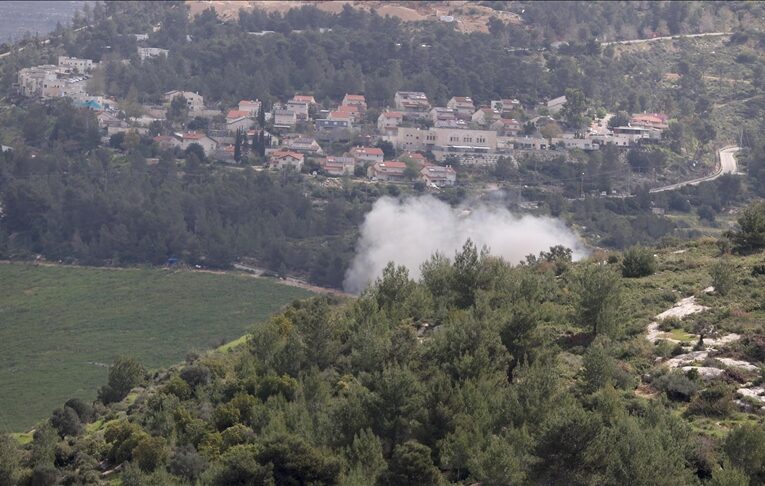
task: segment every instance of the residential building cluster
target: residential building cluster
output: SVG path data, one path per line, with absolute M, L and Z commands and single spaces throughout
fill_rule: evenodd
M 659 139 L 668 126 L 666 116 L 659 114 L 635 114 L 625 126 L 609 126 L 610 116 L 596 122 L 586 131 L 565 131 L 565 123 L 556 120 L 567 103 L 565 95 L 544 102 L 538 107 L 523 107 L 517 99 L 499 99 L 480 104 L 468 96 L 453 96 L 442 106 L 433 106 L 424 92 L 400 91 L 395 93 L 390 106 L 370 117 L 364 94 L 347 93 L 335 107 L 320 103 L 310 94 L 298 94 L 267 109 L 261 101 L 244 99 L 224 109 L 206 106 L 203 96 L 194 91 L 172 90 L 165 93 L 160 106 L 142 106 L 142 116 L 127 119 L 110 100 L 87 95 L 87 82 L 97 64 L 90 60 L 60 56 L 57 65 L 45 65 L 21 69 L 18 74 L 18 92 L 25 96 L 45 99 L 67 97 L 79 106 L 96 110 L 99 124 L 107 137 L 131 130 L 147 135 L 152 122 L 165 122 L 175 100 L 182 98 L 186 105 L 188 119 L 200 120 L 195 129 L 155 135 L 154 139 L 161 147 L 185 150 L 194 144 L 199 145 L 206 156 L 228 161 L 241 158 L 243 144 L 246 153 L 254 153 L 255 140 L 259 141 L 258 155 L 264 155 L 270 168 L 302 170 L 309 162 L 329 176 L 365 176 L 377 181 L 396 182 L 418 178 L 431 188 L 455 184 L 456 172 L 450 165 L 454 160 L 463 165 L 486 165 L 515 152 L 560 149 L 597 150 L 608 143 L 622 148 Z M 137 52 L 140 61 L 169 55 L 168 50 L 140 45 Z M 398 154 L 407 153 L 407 159 L 385 160 L 377 142 L 389 142 Z M 337 154 L 337 145 L 355 146 L 345 154 Z M 148 36 L 136 37 L 139 42 L 147 42 Z M 328 155 L 322 145 L 334 147 Z

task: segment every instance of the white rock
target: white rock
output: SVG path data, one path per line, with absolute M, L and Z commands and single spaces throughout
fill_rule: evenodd
M 683 366 L 681 369 L 682 371 L 687 372 L 691 370 L 696 370 L 701 378 L 709 380 L 717 378 L 725 372 L 718 368 L 711 367 L 691 366 Z
M 737 360 L 730 358 L 714 358 L 716 359 L 726 366 L 736 368 L 738 368 L 750 371 L 756 371 L 760 369 L 757 366 L 751 363 L 745 361 Z

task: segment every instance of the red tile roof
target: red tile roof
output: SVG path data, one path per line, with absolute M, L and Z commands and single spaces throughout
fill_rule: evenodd
M 230 119 L 234 119 L 244 117 L 249 117 L 251 113 L 252 112 L 240 110 L 235 110 L 231 109 L 227 114 L 227 118 Z
M 292 99 L 292 101 L 301 102 L 307 102 L 314 103 L 315 101 L 313 96 L 307 95 L 294 95 Z
M 394 111 L 390 111 L 386 112 L 383 112 L 382 115 L 389 118 L 403 118 L 404 114 L 402 112 Z
M 198 140 L 206 137 L 206 135 L 202 133 L 192 132 L 187 132 L 182 134 L 182 138 L 185 139 L 194 140 Z
M 273 159 L 279 159 L 287 157 L 291 157 L 293 158 L 300 159 L 304 157 L 303 154 L 297 152 L 286 150 L 277 151 L 272 153 L 270 157 Z
M 391 169 L 395 170 L 400 169 L 402 170 L 407 168 L 406 163 L 398 161 L 388 161 L 384 162 L 380 162 L 374 165 L 377 168 L 384 168 Z
M 375 147 L 357 147 L 353 149 L 354 154 L 365 155 L 378 155 L 382 157 L 383 153 L 382 149 Z
M 349 101 L 365 101 L 365 96 L 363 95 L 349 94 L 345 94 L 345 99 Z

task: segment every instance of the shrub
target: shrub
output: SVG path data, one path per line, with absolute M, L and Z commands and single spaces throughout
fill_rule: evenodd
M 81 421 L 76 411 L 66 405 L 65 407 L 54 410 L 50 419 L 51 424 L 57 431 L 60 437 L 71 436 L 76 436 L 82 433 L 83 430 Z
M 208 367 L 200 365 L 193 365 L 185 367 L 181 372 L 180 376 L 190 387 L 194 388 L 199 385 L 205 385 L 209 383 L 211 379 L 211 372 Z
M 728 293 L 734 285 L 736 280 L 735 273 L 735 268 L 730 262 L 723 260 L 714 264 L 710 270 L 710 274 L 712 278 L 712 284 L 718 294 L 723 296 L 728 294 Z
M 236 424 L 240 421 L 240 412 L 233 404 L 221 404 L 214 410 L 212 419 L 218 431 L 222 431 Z
M 746 252 L 760 249 L 765 247 L 765 203 L 760 202 L 753 204 L 744 210 L 742 214 L 738 219 L 739 231 L 731 231 L 725 234 L 732 242 L 735 246 L 736 250 L 740 252 Z
M 622 263 L 622 276 L 626 278 L 634 278 L 652 275 L 656 270 L 656 260 L 651 250 L 643 247 L 635 246 L 624 252 Z
M 691 379 L 680 371 L 675 371 L 657 378 L 652 384 L 657 388 L 665 393 L 669 399 L 677 401 L 682 401 L 689 402 L 698 391 L 700 387 L 698 382 Z
M 185 380 L 178 376 L 174 376 L 170 381 L 166 387 L 166 392 L 170 394 L 174 395 L 182 401 L 191 398 L 192 394 L 192 390 L 190 385 Z
M 79 418 L 82 423 L 88 423 L 92 421 L 94 417 L 95 413 L 92 405 L 80 399 L 74 398 L 69 400 L 65 403 L 65 407 L 68 407 L 74 410 L 77 414 Z
M 733 395 L 730 389 L 723 385 L 714 385 L 700 392 L 691 402 L 686 413 L 694 415 L 700 415 L 712 417 L 727 417 L 733 412 Z
M 151 472 L 166 461 L 167 451 L 165 447 L 165 441 L 160 437 L 147 436 L 140 440 L 132 452 L 132 456 L 142 471 Z

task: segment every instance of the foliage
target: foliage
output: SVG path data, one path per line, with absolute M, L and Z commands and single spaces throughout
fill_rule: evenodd
M 736 280 L 736 268 L 728 261 L 723 259 L 715 263 L 710 269 L 710 274 L 712 278 L 712 286 L 714 287 L 717 294 L 724 296 L 728 294 L 735 284 Z
M 588 264 L 580 267 L 574 276 L 573 284 L 576 290 L 576 321 L 579 326 L 590 330 L 593 335 L 619 336 L 620 330 L 619 313 L 622 305 L 621 282 L 621 277 L 610 267 L 593 264 Z
M 144 382 L 146 371 L 144 367 L 134 359 L 127 357 L 119 357 L 109 369 L 108 383 L 99 390 L 99 399 L 105 404 L 120 401 L 127 396 L 131 389 Z
M 738 219 L 738 230 L 734 231 L 730 231 L 727 235 L 731 240 L 739 252 L 747 252 L 760 249 L 765 247 L 765 203 L 755 203 L 746 208 Z
M 733 429 L 724 441 L 723 448 L 732 465 L 741 469 L 749 476 L 751 483 L 758 483 L 765 480 L 765 429 L 760 425 L 748 424 L 744 424 Z
M 656 272 L 657 263 L 652 250 L 643 247 L 635 246 L 624 252 L 622 260 L 622 276 L 626 278 L 633 278 L 649 276 Z

